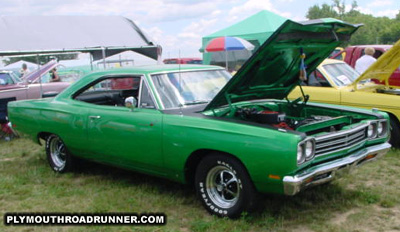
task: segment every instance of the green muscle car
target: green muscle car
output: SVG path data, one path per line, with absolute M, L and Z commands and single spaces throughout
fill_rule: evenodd
M 13 102 L 9 103 L 9 116 L 14 128 L 38 141 L 45 140 L 48 162 L 54 171 L 62 173 L 72 169 L 76 158 L 82 158 L 194 185 L 201 201 L 209 212 L 220 216 L 237 217 L 244 211 L 249 212 L 257 206 L 258 193 L 272 193 L 293 195 L 307 188 L 330 181 L 340 172 L 356 168 L 385 154 L 390 148 L 388 141 L 389 118 L 386 113 L 334 105 L 307 103 L 307 96 L 290 101 L 285 97 L 299 84 L 299 76 L 304 76 L 303 66 L 309 74 L 343 41 L 348 40 L 357 27 L 335 19 L 325 19 L 299 23 L 287 21 L 266 41 L 233 77 L 220 67 L 191 65 L 163 65 L 110 70 L 91 74 L 79 80 L 54 98 Z

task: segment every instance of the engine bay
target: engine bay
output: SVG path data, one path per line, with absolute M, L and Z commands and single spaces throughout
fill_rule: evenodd
M 261 110 L 256 109 L 258 108 L 241 108 L 236 112 L 236 116 L 244 120 L 249 121 L 247 120 L 253 121 L 258 123 L 269 124 L 277 128 L 281 128 L 291 130 L 295 130 L 301 127 L 301 126 L 315 123 L 329 120 L 333 118 L 328 116 L 318 115 L 310 115 L 309 117 L 300 119 L 297 117 L 292 117 L 288 116 L 283 112 L 273 111 L 269 109 Z
M 327 132 L 333 132 L 341 130 L 345 127 L 371 117 L 360 113 L 353 112 L 329 108 L 317 107 L 300 103 L 282 102 L 271 102 L 251 104 L 242 105 L 231 108 L 232 110 L 221 116 L 270 126 L 275 128 L 303 132 L 310 135 Z

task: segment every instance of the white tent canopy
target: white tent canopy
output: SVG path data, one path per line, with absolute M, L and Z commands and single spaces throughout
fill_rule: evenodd
M 15 62 L 10 64 L 3 67 L 5 69 L 14 69 L 18 70 L 22 68 L 22 64 L 26 64 L 28 69 L 31 70 L 35 69 L 39 66 L 37 64 L 30 62 L 22 60 Z
M 92 54 L 94 60 L 96 60 L 126 51 L 133 51 L 151 58 L 156 59 L 161 55 L 161 48 L 155 44 L 130 20 L 126 18 L 118 16 L 0 16 L 0 30 L 2 34 L 0 38 L 0 56 L 9 56 L 46 53 L 75 52 L 88 52 Z

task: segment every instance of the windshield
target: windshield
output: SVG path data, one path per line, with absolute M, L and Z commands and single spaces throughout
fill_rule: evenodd
M 323 67 L 327 73 L 328 73 L 335 85 L 340 87 L 349 85 L 355 81 L 359 76 L 359 73 L 352 68 L 352 67 L 345 63 L 335 63 L 333 64 L 329 64 L 323 65 Z
M 212 100 L 215 96 L 228 81 L 232 76 L 224 70 L 208 70 L 206 71 L 187 71 L 171 73 L 152 75 L 152 79 L 155 87 L 160 97 L 165 109 L 181 107 L 187 105 L 200 104 L 207 103 Z
M 0 73 L 0 85 L 9 85 L 14 84 L 14 82 L 10 75 L 8 74 L 10 73 Z

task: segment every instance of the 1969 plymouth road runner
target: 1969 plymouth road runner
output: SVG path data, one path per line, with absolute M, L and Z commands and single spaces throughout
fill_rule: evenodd
M 337 173 L 356 168 L 385 154 L 390 148 L 388 141 L 388 115 L 382 112 L 307 102 L 300 99 L 290 101 L 285 98 L 290 91 L 298 85 L 302 65 L 309 74 L 343 41 L 347 40 L 358 27 L 333 19 L 327 19 L 300 23 L 286 21 L 232 78 L 224 69 L 215 66 L 177 65 L 164 65 L 111 70 L 91 74 L 79 80 L 54 98 L 9 102 L 9 118 L 15 128 L 38 141 L 45 140 L 48 162 L 54 171 L 62 173 L 71 169 L 77 157 L 108 164 L 185 183 L 193 184 L 200 199 L 209 212 L 220 216 L 237 217 L 244 211 L 250 212 L 256 206 L 259 192 L 293 195 L 309 187 L 332 181 Z

